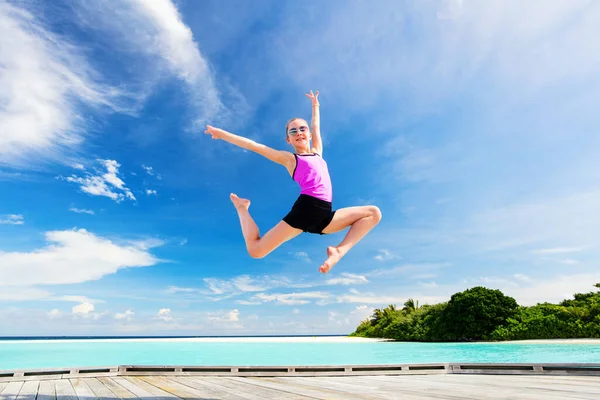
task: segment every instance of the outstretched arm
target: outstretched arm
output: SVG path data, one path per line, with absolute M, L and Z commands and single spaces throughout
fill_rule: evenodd
M 221 139 L 235 145 L 257 153 L 272 161 L 287 167 L 290 163 L 295 161 L 293 154 L 287 151 L 276 150 L 250 139 L 228 132 L 224 130 L 207 125 L 205 133 L 212 135 L 212 139 Z
M 319 90 L 314 95 L 311 89 L 310 94 L 306 94 L 312 101 L 312 117 L 311 126 L 313 151 L 321 155 L 322 156 L 323 147 L 322 142 L 320 128 L 320 105 L 318 99 Z

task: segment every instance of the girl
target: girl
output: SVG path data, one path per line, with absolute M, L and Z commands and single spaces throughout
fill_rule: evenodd
M 332 210 L 332 187 L 326 162 L 322 159 L 323 149 L 320 131 L 320 120 L 318 90 L 314 95 L 312 91 L 307 95 L 312 101 L 312 121 L 310 130 L 307 122 L 300 118 L 293 118 L 286 124 L 286 140 L 294 149 L 294 153 L 287 151 L 273 149 L 251 140 L 208 125 L 204 133 L 212 135 L 212 139 L 221 139 L 238 146 L 255 152 L 285 167 L 290 175 L 300 185 L 301 193 L 288 214 L 271 230 L 261 237 L 258 228 L 249 213 L 250 201 L 239 197 L 232 193 L 230 197 L 238 213 L 243 236 L 250 256 L 254 258 L 263 258 L 283 243 L 305 232 L 317 234 L 332 234 L 351 227 L 339 246 L 328 246 L 327 251 L 327 258 L 320 268 L 320 272 L 326 273 L 359 241 L 381 220 L 381 212 L 377 206 L 357 206 Z

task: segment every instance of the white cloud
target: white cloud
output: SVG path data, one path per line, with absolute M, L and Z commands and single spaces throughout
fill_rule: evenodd
M 388 250 L 386 249 L 382 249 L 380 250 L 379 251 L 380 254 L 379 254 L 374 257 L 375 260 L 383 262 L 384 261 L 392 260 L 393 259 L 397 257 Z
M 229 311 L 223 312 L 216 312 L 208 313 L 207 320 L 213 322 L 238 322 L 240 313 L 238 309 L 234 309 Z
M 141 67 L 145 81 L 153 81 L 157 79 L 156 74 L 166 72 L 184 82 L 188 92 L 190 102 L 196 113 L 195 122 L 202 126 L 209 120 L 214 120 L 225 110 L 214 82 L 213 74 L 206 60 L 201 53 L 190 29 L 184 22 L 175 4 L 169 0 L 144 1 L 140 0 L 123 0 L 113 3 L 92 2 L 78 5 L 79 9 L 84 11 L 81 15 L 82 21 L 87 19 L 90 29 L 104 29 L 106 33 L 115 36 L 114 40 L 119 43 L 120 48 L 124 48 L 124 42 L 129 45 L 128 50 L 144 57 L 146 61 Z
M 0 286 L 9 285 L 16 285 L 25 286 L 39 284 L 46 285 L 76 283 L 99 279 L 108 274 L 113 274 L 122 268 L 151 266 L 157 264 L 160 260 L 148 253 L 148 243 L 131 241 L 119 244 L 107 238 L 97 236 L 83 229 L 46 232 L 45 237 L 50 244 L 46 247 L 30 252 L 0 252 Z M 153 244 L 158 245 L 160 241 Z
M 61 296 L 55 296 L 50 298 L 50 300 L 55 300 L 71 302 L 84 303 L 88 303 L 92 304 L 97 303 L 102 303 L 105 301 L 101 300 L 91 299 L 86 296 L 74 295 L 65 295 Z
M 300 293 L 289 293 L 285 294 L 279 293 L 268 294 L 266 293 L 260 293 L 251 297 L 250 302 L 240 303 L 243 304 L 249 304 L 251 302 L 255 302 L 251 304 L 258 304 L 266 302 L 273 302 L 286 305 L 298 305 L 310 303 L 310 300 L 317 299 L 326 299 L 330 297 L 330 294 L 325 292 L 302 292 Z
M 97 170 L 95 175 L 89 172 L 85 172 L 85 177 L 79 177 L 75 175 L 66 178 L 62 178 L 69 182 L 80 184 L 81 190 L 91 195 L 108 197 L 116 202 L 120 202 L 126 197 L 131 200 L 137 200 L 131 191 L 126 187 L 124 181 L 118 177 L 118 170 L 121 165 L 116 160 L 99 160 L 107 171 L 103 173 Z M 118 193 L 117 191 L 123 192 Z
M 121 93 L 94 80 L 96 74 L 76 47 L 64 38 L 49 31 L 43 26 L 35 14 L 4 1 L 0 1 L 0 63 L 2 70 L 0 77 L 0 164 L 24 167 L 30 162 L 46 159 L 66 161 L 66 152 L 82 143 L 86 126 L 82 107 L 107 107 L 111 109 L 122 110 L 117 103 Z
M 3 286 L 0 279 L 0 301 L 30 301 L 41 300 L 46 299 L 51 296 L 51 293 L 45 290 L 37 288 L 30 287 L 14 286 Z M 0 254 L 0 261 L 1 259 L 1 253 Z
M 164 321 L 167 322 L 173 321 L 173 318 L 171 314 L 171 310 L 168 308 L 163 308 L 161 309 L 160 309 L 156 316 L 156 318 Z
M 392 295 L 385 295 L 381 293 L 376 294 L 371 292 L 362 293 L 355 289 L 351 289 L 348 294 L 344 294 L 336 296 L 337 303 L 355 303 L 372 304 L 378 307 L 384 307 L 390 304 L 402 304 L 409 298 L 413 298 L 415 297 L 406 295 L 402 296 Z M 433 304 L 441 302 L 447 301 L 449 297 L 448 298 L 436 295 L 436 296 L 423 295 L 418 297 L 425 303 Z
M 0 224 L 20 225 L 24 224 L 24 219 L 22 215 L 10 214 L 6 215 L 0 215 Z
M 68 210 L 77 213 L 83 213 L 93 215 L 95 214 L 93 210 L 83 209 L 75 208 L 73 207 Z
M 416 279 L 423 276 L 423 272 L 435 270 L 451 265 L 448 263 L 423 263 L 421 264 L 406 264 L 388 268 L 379 268 L 368 271 L 364 275 L 368 277 L 381 277 L 404 276 L 409 279 Z M 428 273 L 427 277 L 434 277 L 434 274 Z
M 534 250 L 531 252 L 534 254 L 560 254 L 578 252 L 582 251 L 585 247 L 553 247 L 555 248 L 550 248 Z
M 309 257 L 307 252 L 305 252 L 301 251 L 303 252 L 288 253 L 291 255 L 300 260 L 307 262 L 311 262 L 311 260 Z
M 162 178 L 160 174 L 157 174 L 151 166 L 142 165 L 142 167 L 146 172 L 147 174 L 151 176 L 155 176 L 158 180 L 161 180 Z
M 75 314 L 87 315 L 93 312 L 95 308 L 93 304 L 89 303 L 85 302 L 87 303 L 82 303 L 73 307 L 72 309 L 72 313 Z
M 61 311 L 57 309 L 54 309 L 47 313 L 47 316 L 52 319 L 59 318 L 62 316 L 62 312 Z
M 173 286 L 169 286 L 166 292 L 170 294 L 181 293 L 196 293 L 201 292 L 201 290 L 196 288 L 189 288 Z
M 136 314 L 133 311 L 129 310 L 128 310 L 123 313 L 116 313 L 114 316 L 114 318 L 118 320 L 123 320 L 130 321 L 134 318 L 132 317 Z
M 292 284 L 287 279 L 283 278 L 278 278 L 265 275 L 261 277 L 252 277 L 248 275 L 242 275 L 225 280 L 214 278 L 204 278 L 203 280 L 208 287 L 209 291 L 204 294 L 225 295 L 231 296 L 249 292 L 257 292 L 266 290 L 277 287 L 288 287 Z
M 156 190 L 146 189 L 146 194 L 150 196 L 151 195 L 157 195 L 157 191 Z
M 341 273 L 341 277 L 328 279 L 326 282 L 329 285 L 345 285 L 364 284 L 369 282 L 364 275 L 360 275 L 349 273 Z
M 494 289 L 499 289 L 506 295 L 513 297 L 520 305 L 529 306 L 538 303 L 546 302 L 557 303 L 565 299 L 571 299 L 575 293 L 585 293 L 596 290 L 593 285 L 600 282 L 600 272 L 593 273 L 572 273 L 566 274 L 562 273 L 546 277 L 539 277 L 535 279 L 524 279 L 523 276 L 512 277 L 483 277 L 466 279 L 460 289 L 456 285 L 449 290 L 461 290 L 478 285 L 482 285 Z

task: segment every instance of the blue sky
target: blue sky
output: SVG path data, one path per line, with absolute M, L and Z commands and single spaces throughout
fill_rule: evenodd
M 429 304 L 448 300 L 453 293 L 478 285 L 497 288 L 526 305 L 569 298 L 574 292 L 589 292 L 600 279 L 598 266 L 600 223 L 600 140 L 597 107 L 600 97 L 599 4 L 592 1 L 473 2 L 464 0 L 409 2 L 153 1 L 119 0 L 110 4 L 0 0 L 0 321 L 0 335 L 229 335 L 350 333 L 374 308 L 403 303 L 408 297 Z M 227 196 L 232 192 L 252 200 L 250 211 L 263 233 L 285 216 L 300 191 L 283 168 L 259 156 L 203 135 L 207 122 L 279 149 L 285 149 L 284 124 L 292 117 L 310 118 L 310 101 L 303 93 L 320 90 L 322 135 L 334 187 L 334 208 L 375 203 L 383 212 L 382 222 L 327 275 L 318 273 L 327 246 L 340 242 L 345 232 L 327 236 L 302 235 L 259 261 L 246 254 L 237 215 Z

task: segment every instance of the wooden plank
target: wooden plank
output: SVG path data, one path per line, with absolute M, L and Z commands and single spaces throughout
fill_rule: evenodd
M 537 392 L 544 392 L 544 396 L 556 396 L 561 397 L 571 393 L 577 393 L 577 395 L 588 394 L 595 394 L 597 398 L 600 398 L 600 379 L 593 377 L 586 382 L 579 379 L 575 381 L 570 382 L 564 377 L 544 376 L 516 376 L 512 375 L 504 376 L 478 376 L 472 375 L 460 376 L 465 379 L 456 379 L 457 375 L 440 380 L 434 381 L 425 377 L 419 377 L 414 379 L 415 382 L 420 382 L 424 384 L 428 382 L 439 382 L 443 381 L 447 384 L 452 383 L 457 385 L 472 384 L 478 384 L 485 387 L 501 389 L 507 387 L 520 390 L 527 389 L 533 389 Z
M 16 400 L 17 397 L 19 393 L 20 392 L 24 382 L 20 381 L 15 381 L 7 383 L 7 384 L 0 393 L 0 400 Z
M 120 397 L 114 393 L 106 386 L 96 378 L 85 378 L 87 384 L 92 391 L 99 400 L 120 400 Z
M 263 400 L 268 399 L 271 394 L 264 388 L 260 388 L 253 385 L 243 385 L 238 382 L 230 382 L 224 385 L 224 377 L 194 377 L 189 379 L 212 388 L 218 390 L 249 400 Z M 279 398 L 281 398 L 281 393 L 277 391 Z M 268 394 L 264 394 L 266 390 Z
M 140 377 L 130 376 L 114 378 L 117 381 L 135 394 L 139 396 L 137 392 L 141 393 L 145 393 L 145 397 L 149 396 L 153 399 L 158 399 L 169 400 L 178 399 L 178 397 L 144 381 Z
M 317 389 L 306 386 L 295 384 L 286 384 L 279 381 L 280 377 L 269 378 L 265 377 L 229 377 L 230 380 L 242 383 L 247 383 L 258 386 L 278 390 L 282 392 L 282 398 L 289 394 L 299 395 L 317 399 L 326 399 L 331 400 L 335 399 L 344 400 L 348 398 L 347 395 L 329 389 L 321 388 Z M 354 393 L 352 397 L 356 399 L 369 399 L 367 397 Z
M 56 396 L 57 400 L 78 400 L 78 398 L 74 388 L 73 387 L 71 381 L 67 379 L 62 379 L 60 380 L 53 381 L 55 384 Z
M 113 380 L 107 377 L 99 377 L 98 380 L 100 382 L 119 398 L 124 399 L 130 399 L 137 398 L 137 396 Z
M 150 400 L 156 397 L 151 393 L 128 380 L 123 377 L 111 377 L 106 379 L 108 379 L 113 381 L 125 389 L 133 394 L 137 397 L 141 399 L 146 399 Z
M 352 377 L 334 377 L 337 379 L 330 379 L 330 377 L 287 377 L 283 378 L 277 378 L 278 381 L 286 385 L 294 384 L 313 387 L 319 389 L 325 389 L 332 390 L 344 395 L 348 398 L 353 398 L 356 396 L 363 396 L 364 398 L 381 399 L 396 399 L 397 395 L 395 391 L 389 390 L 384 390 L 371 384 L 357 383 Z M 429 399 L 429 397 L 423 397 L 423 393 L 416 396 L 409 393 L 402 393 L 402 399 L 413 400 Z
M 38 389 L 40 382 L 39 380 L 25 381 L 17 397 L 17 400 L 35 400 L 37 395 Z
M 39 382 L 40 383 L 37 395 L 37 400 L 56 400 L 55 380 L 44 380 Z
M 273 389 L 257 387 L 257 386 L 246 383 L 234 382 L 225 377 L 206 378 L 202 380 L 208 380 L 229 390 L 234 390 L 233 394 L 238 392 L 242 393 L 249 398 L 259 400 L 280 400 L 282 395 L 280 391 Z M 285 397 L 288 400 L 299 400 L 308 399 L 308 397 L 291 394 L 287 393 Z
M 72 379 L 69 379 L 76 394 L 78 398 L 84 400 L 91 399 L 95 399 L 96 397 L 93 392 L 89 387 L 86 382 L 86 378 L 76 378 Z
M 476 388 L 471 385 L 460 386 L 451 390 L 442 384 L 441 389 L 436 386 L 430 386 L 419 384 L 413 380 L 414 376 L 402 376 L 390 377 L 374 376 L 368 377 L 364 376 L 355 378 L 356 383 L 371 387 L 376 388 L 385 392 L 398 393 L 404 397 L 409 396 L 420 398 L 424 396 L 431 399 L 458 400 L 467 399 L 478 400 L 485 399 L 486 390 L 481 391 L 479 387 Z M 449 375 L 438 376 L 439 379 Z M 377 378 L 391 378 L 387 380 Z
M 492 379 L 484 380 L 485 376 L 467 376 L 465 382 L 484 382 L 487 387 L 509 387 L 517 390 L 526 391 L 533 390 L 537 393 L 543 394 L 546 398 L 593 398 L 600 399 L 600 379 L 593 377 L 585 384 L 579 380 L 571 382 L 559 378 L 567 378 L 565 377 L 545 376 L 547 377 L 533 376 L 528 377 L 522 376 L 510 376 L 497 376 Z
M 532 388 L 526 386 L 518 387 L 511 385 L 509 376 L 499 376 L 493 378 L 500 378 L 495 383 L 482 379 L 475 381 L 468 379 L 459 379 L 467 376 L 447 375 L 440 379 L 430 379 L 426 376 L 410 379 L 383 377 L 379 376 L 364 380 L 365 384 L 377 382 L 383 388 L 389 390 L 399 390 L 402 394 L 409 390 L 414 391 L 424 390 L 441 398 L 449 398 L 456 395 L 460 398 L 473 398 L 496 399 L 518 398 L 524 400 L 536 400 L 543 399 L 552 400 L 585 399 L 589 397 L 585 394 L 581 394 L 576 390 L 564 392 L 554 392 L 543 386 Z M 534 381 L 538 377 L 532 377 Z M 598 397 L 590 397 L 593 399 Z
M 242 397 L 232 395 L 232 394 L 213 389 L 204 385 L 193 382 L 188 379 L 188 377 L 175 377 L 171 376 L 167 377 L 161 376 L 156 376 L 154 380 L 154 384 L 159 386 L 163 390 L 167 391 L 170 393 L 183 399 L 204 399 L 235 400 L 243 400 Z

